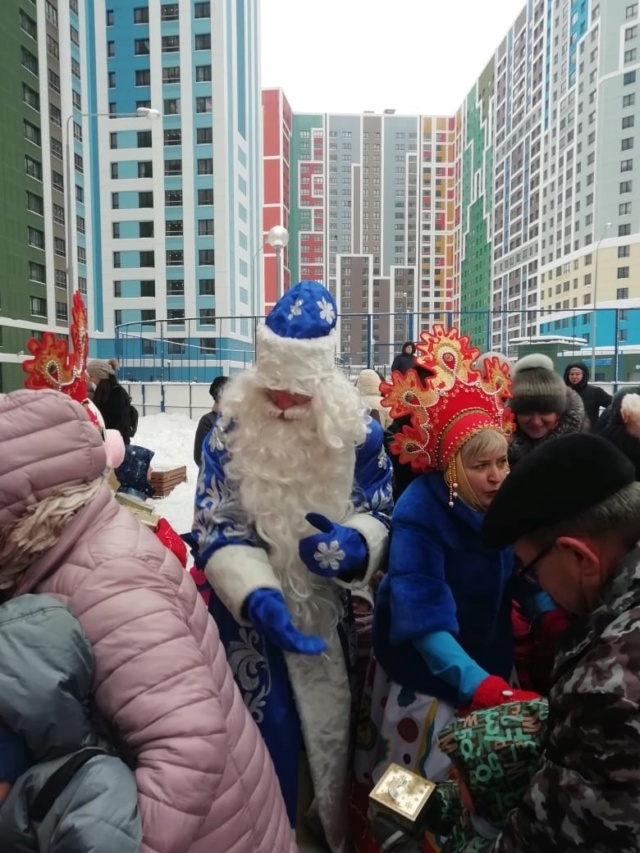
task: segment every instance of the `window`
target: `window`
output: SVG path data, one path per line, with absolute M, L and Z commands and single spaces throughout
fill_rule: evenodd
M 112 71 L 108 73 L 108 88 L 112 89 L 116 87 L 116 72 Z
M 30 312 L 32 316 L 45 317 L 47 316 L 46 305 L 46 301 L 44 298 L 36 297 L 31 296 L 30 299 Z
M 638 27 L 636 26 L 626 28 L 625 33 L 625 41 L 630 41 L 637 38 L 638 32 Z
M 164 146 L 172 146 L 181 145 L 181 129 L 172 129 L 170 130 L 164 130 Z
M 150 51 L 149 46 L 149 39 L 136 39 L 134 42 L 134 51 L 135 55 L 149 55 Z
M 171 66 L 163 68 L 163 83 L 167 84 L 176 83 L 180 83 L 180 66 Z
M 114 24 L 114 11 L 110 9 L 106 10 L 106 26 L 113 26 Z
M 33 144 L 37 146 L 41 146 L 41 134 L 40 129 L 26 120 L 23 120 L 24 132 L 24 138 Z
M 80 44 L 80 39 L 78 30 L 72 25 L 70 27 L 70 37 L 71 41 L 74 45 L 79 46 Z
M 214 219 L 199 219 L 198 222 L 198 236 L 209 236 L 214 234 Z
M 184 280 L 167 280 L 167 295 L 171 295 L 175 296 L 180 295 L 184 295 Z
M 180 99 L 176 98 L 171 99 L 164 99 L 164 115 L 176 115 L 180 114 Z
M 42 170 L 41 163 L 28 156 L 25 156 L 25 170 L 26 174 L 35 179 L 41 182 L 42 178 Z
M 211 113 L 212 109 L 212 100 L 211 96 L 207 96 L 203 97 L 196 97 L 196 113 Z
M 199 279 L 199 295 L 203 296 L 210 295 L 215 295 L 215 279 L 211 278 L 205 279 Z
M 55 269 L 55 286 L 66 290 L 67 284 L 67 273 L 63 270 Z
M 194 8 L 194 16 L 196 19 L 201 18 L 210 18 L 210 2 L 196 2 Z
M 165 190 L 165 206 L 182 206 L 182 190 Z
M 627 159 L 622 161 L 621 160 L 621 164 L 620 171 L 623 172 L 632 171 L 633 167 L 633 160 L 631 159 Z
M 107 44 L 107 49 L 108 57 L 111 58 L 115 57 L 116 54 L 115 41 L 108 41 Z
M 155 280 L 142 280 L 140 283 L 140 297 L 155 297 Z
M 66 302 L 56 301 L 56 320 L 63 322 L 67 322 L 68 318 L 68 311 Z
M 76 185 L 75 188 L 75 196 L 77 201 L 81 203 L 85 202 L 84 201 L 84 190 L 82 186 Z
M 213 205 L 214 201 L 213 188 L 209 189 L 199 189 L 198 192 L 197 201 L 198 205 Z
M 140 221 L 139 224 L 139 238 L 149 238 L 154 236 L 154 221 Z
M 176 159 L 172 160 L 166 160 L 164 164 L 164 172 L 165 176 L 178 176 L 182 174 L 182 160 Z
M 625 64 L 628 63 L 635 62 L 637 59 L 637 49 L 633 48 L 624 52 L 624 60 Z
M 145 86 L 150 86 L 150 69 L 138 69 L 135 73 L 135 83 L 136 87 Z
M 54 253 L 61 257 L 66 257 L 66 247 L 65 240 L 59 237 L 54 237 Z
M 122 325 L 122 311 L 118 309 L 114 311 L 114 326 L 118 326 Z
M 621 142 L 621 150 L 629 150 L 633 149 L 634 145 L 634 140 L 633 136 L 628 138 L 623 138 Z
M 110 142 L 110 149 L 114 150 L 118 148 L 118 136 L 117 132 L 111 132 L 109 136 Z
M 134 8 L 133 13 L 134 24 L 143 24 L 149 22 L 149 11 L 148 7 L 137 7 L 139 8 Z
M 40 249 L 44 249 L 45 245 L 44 232 L 38 229 L 32 227 L 28 227 L 28 245 Z
M 185 315 L 184 308 L 168 308 L 167 315 L 169 323 L 174 325 L 178 324 L 179 325 L 183 324 Z
M 155 267 L 155 255 L 154 251 L 141 251 L 139 254 L 139 267 Z
M 182 266 L 184 263 L 184 254 L 183 250 L 166 250 L 166 266 Z
M 179 20 L 179 7 L 178 3 L 169 3 L 161 6 L 161 20 L 166 21 Z
M 199 321 L 201 325 L 215 325 L 215 309 L 211 308 L 201 308 L 199 311 Z
M 121 266 L 121 253 L 119 252 L 113 252 L 112 257 L 112 264 L 114 268 L 120 268 Z
M 147 191 L 145 192 L 138 192 L 138 208 L 153 208 L 153 191 Z
M 212 69 L 211 65 L 197 65 L 195 71 L 196 69 L 196 82 L 210 82 L 212 79 Z
M 120 228 L 120 224 L 119 222 L 115 222 L 113 223 L 112 224 L 112 238 L 115 239 L 119 239 L 121 235 Z
M 624 194 L 632 192 L 632 181 L 625 181 L 620 183 L 619 190 L 620 194 Z
M 153 178 L 153 170 L 152 161 L 138 161 L 138 178 Z
M 149 129 L 144 131 L 139 131 L 137 134 L 137 148 L 148 148 L 152 147 L 152 133 Z
M 618 249 L 618 258 L 630 257 L 630 247 L 629 245 L 625 245 L 623 246 L 619 246 Z
M 213 158 L 199 158 L 197 161 L 197 175 L 209 175 L 213 174 Z
M 215 262 L 215 253 L 213 249 L 200 249 L 198 253 L 198 262 L 200 266 L 209 265 L 213 265 Z
M 22 86 L 23 98 L 23 102 L 38 112 L 40 108 L 39 93 L 27 85 L 23 83 Z
M 44 210 L 42 197 L 39 196 L 31 192 L 27 191 L 26 196 L 27 194 L 27 210 L 43 217 Z
M 87 294 L 87 280 L 85 276 L 78 276 L 77 280 L 78 282 L 78 288 L 82 294 Z
M 203 355 L 215 355 L 217 350 L 217 340 L 214 338 L 200 338 L 200 350 Z
M 114 162 L 110 164 L 110 171 L 111 179 L 115 180 L 118 179 L 119 175 L 119 163 L 115 162 Z
M 161 43 L 161 50 L 163 53 L 178 52 L 180 48 L 179 35 L 170 35 L 166 36 L 162 36 Z
M 626 19 L 630 19 L 636 17 L 638 9 L 638 3 L 634 3 L 626 6 Z
M 179 236 L 183 234 L 183 220 L 167 220 L 165 224 L 165 234 L 168 236 Z
M 62 123 L 62 119 L 61 112 L 59 108 L 53 104 L 50 104 L 49 110 L 50 118 L 51 123 L 61 128 Z
M 29 279 L 41 283 L 46 283 L 46 270 L 44 265 L 34 262 L 29 262 Z
M 626 288 L 617 288 L 616 293 L 616 299 L 628 299 L 629 297 L 629 288 L 625 287 Z
M 122 290 L 121 281 L 114 281 L 114 297 L 117 298 L 121 298 L 122 296 Z
M 37 76 L 39 72 L 38 58 L 25 48 L 21 47 L 22 59 L 22 66 L 33 74 Z
M 46 0 L 45 7 L 46 18 L 50 22 L 56 27 L 58 26 L 58 16 L 57 9 L 47 0 Z
M 617 279 L 624 279 L 629 278 L 629 272 L 630 268 L 627 266 L 622 267 L 617 267 Z
M 55 92 L 60 93 L 60 77 L 52 69 L 48 69 L 48 75 L 49 87 Z
M 84 217 L 77 215 L 76 218 L 76 226 L 78 233 L 85 234 L 86 232 L 86 225 Z
M 197 34 L 195 37 L 195 50 L 211 50 L 211 36 L 209 32 L 204 34 Z
M 626 129 L 634 126 L 634 114 L 622 117 L 622 129 Z
M 631 215 L 631 202 L 626 202 L 619 205 L 619 215 Z
M 23 31 L 33 39 L 37 39 L 37 28 L 36 21 L 29 16 L 20 9 L 20 26 Z
M 203 128 L 197 128 L 197 144 L 208 144 L 212 143 L 212 128 L 208 127 Z
M 183 354 L 185 350 L 185 343 L 179 339 L 167 339 L 168 351 L 167 349 L 169 355 L 174 355 Z
M 142 323 L 151 323 L 155 322 L 156 317 L 156 313 L 155 309 L 142 309 L 140 313 L 140 318 Z
M 81 94 L 74 89 L 72 92 L 72 102 L 75 107 L 80 110 L 82 109 L 82 103 Z M 115 109 L 112 111 L 115 112 Z

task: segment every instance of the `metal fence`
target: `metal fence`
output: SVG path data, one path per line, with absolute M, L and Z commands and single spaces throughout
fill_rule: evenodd
M 394 358 L 406 340 L 417 341 L 420 331 L 438 322 L 449 328 L 456 325 L 483 351 L 499 351 L 514 359 L 528 352 L 541 351 L 550 355 L 561 373 L 569 361 L 579 359 L 594 367 L 592 379 L 615 386 L 622 383 L 640 381 L 640 312 L 639 308 L 597 309 L 597 347 L 593 341 L 593 312 L 576 311 L 464 312 L 342 314 L 339 320 L 336 365 L 352 378 L 364 367 L 375 368 L 387 376 Z M 217 374 L 233 375 L 254 363 L 256 348 L 256 331 L 263 317 L 217 317 L 213 325 L 203 326 L 199 318 L 130 323 L 116 327 L 116 354 L 120 362 L 122 381 L 149 383 L 209 383 Z

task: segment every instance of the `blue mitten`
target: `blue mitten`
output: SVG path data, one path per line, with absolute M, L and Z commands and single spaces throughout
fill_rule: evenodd
M 321 514 L 310 513 L 306 515 L 306 520 L 321 532 L 304 538 L 299 542 L 299 556 L 312 573 L 329 578 L 335 578 L 345 573 L 362 572 L 367 568 L 368 552 L 364 538 L 357 530 L 332 522 Z
M 279 591 L 272 589 L 261 588 L 253 591 L 248 597 L 246 603 L 247 616 L 257 630 L 263 633 L 269 640 L 285 652 L 313 655 L 318 655 L 326 650 L 326 643 L 320 638 L 306 635 L 296 629 L 293 624 L 285 600 Z
M 551 597 L 544 590 L 535 594 L 534 601 L 537 615 L 541 616 L 557 609 L 557 606 Z

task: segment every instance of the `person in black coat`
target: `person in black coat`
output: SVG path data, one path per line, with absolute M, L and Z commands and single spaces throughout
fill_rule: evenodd
M 116 359 L 106 360 L 95 359 L 88 362 L 87 367 L 87 372 L 90 381 L 96 385 L 93 397 L 93 402 L 100 412 L 104 420 L 106 429 L 114 429 L 120 432 L 126 447 L 130 444 L 132 436 L 131 431 L 132 425 L 131 399 L 127 391 L 119 384 L 116 374 L 118 363 Z
M 582 400 L 590 427 L 593 428 L 598 420 L 601 408 L 606 408 L 612 403 L 612 396 L 599 386 L 589 384 L 590 374 L 589 369 L 584 362 L 572 362 L 565 368 L 564 379 L 566 385 L 576 391 Z
M 394 359 L 391 367 L 391 371 L 399 371 L 404 374 L 410 369 L 415 367 L 416 361 L 416 346 L 412 341 L 408 341 L 403 344 L 402 351 Z
M 209 393 L 213 400 L 212 411 L 201 417 L 195 434 L 193 456 L 195 464 L 199 466 L 201 461 L 203 443 L 213 426 L 218 416 L 218 406 L 222 391 L 229 378 L 224 376 L 218 376 L 212 382 L 209 389 Z

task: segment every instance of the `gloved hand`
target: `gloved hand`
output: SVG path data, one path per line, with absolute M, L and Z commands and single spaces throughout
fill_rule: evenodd
M 326 643 L 318 637 L 305 635 L 294 627 L 285 600 L 278 590 L 262 588 L 253 591 L 248 597 L 245 604 L 248 618 L 257 629 L 263 633 L 266 637 L 283 651 L 311 655 L 318 655 L 326 650 Z
M 367 564 L 368 552 L 364 538 L 358 531 L 333 522 L 317 512 L 306 514 L 306 520 L 321 532 L 303 538 L 299 543 L 299 556 L 312 573 L 328 578 L 336 578 L 345 573 L 364 572 Z
M 179 560 L 183 568 L 186 568 L 187 562 L 187 549 L 185 543 L 182 538 L 169 523 L 165 518 L 160 518 L 155 531 L 156 535 L 160 540 Z
M 541 698 L 539 694 L 532 691 L 519 690 L 512 687 L 503 679 L 497 676 L 490 675 L 478 686 L 472 698 L 470 710 L 474 711 L 484 708 L 489 708 L 504 704 Z

